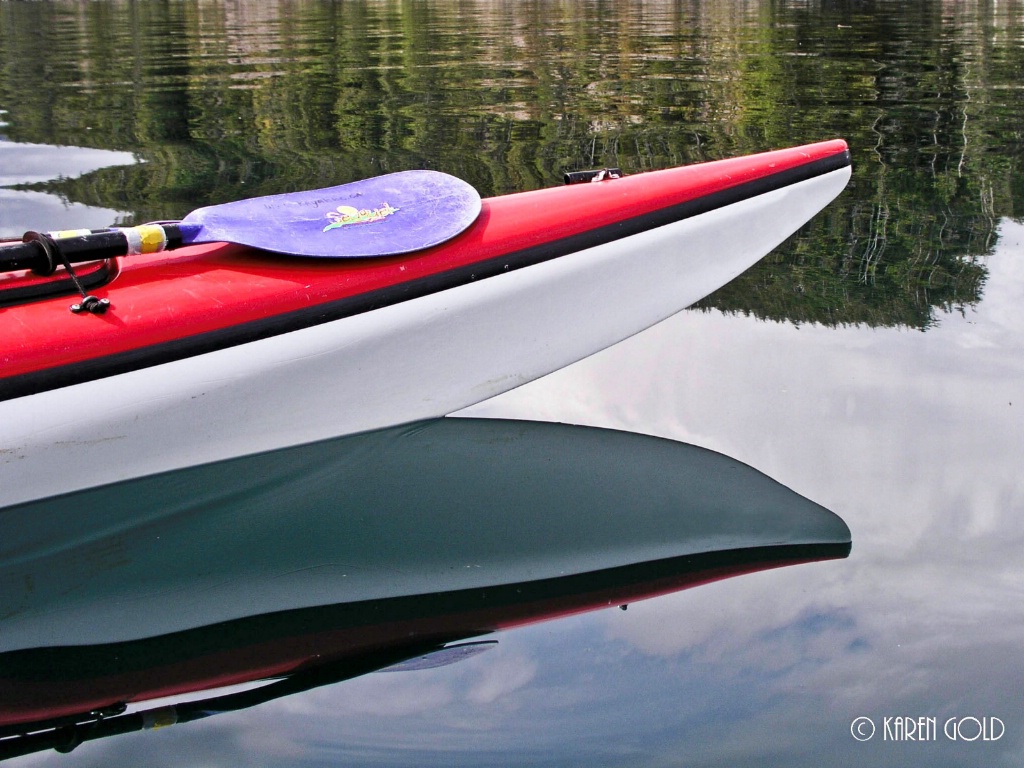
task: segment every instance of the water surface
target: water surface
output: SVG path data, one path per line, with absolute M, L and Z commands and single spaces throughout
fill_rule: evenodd
M 89 227 L 177 217 L 202 204 L 338 183 L 383 172 L 424 167 L 456 174 L 489 195 L 556 184 L 565 170 L 613 164 L 630 173 L 842 136 L 851 143 L 855 176 L 845 194 L 773 255 L 690 311 L 561 372 L 469 410 L 470 415 L 548 420 L 617 428 L 705 446 L 745 462 L 840 515 L 853 531 L 850 558 L 748 575 L 640 603 L 499 633 L 495 650 L 444 668 L 364 677 L 215 718 L 21 759 L 23 765 L 192 764 L 255 765 L 821 765 L 1017 765 L 1024 745 L 1022 646 L 1024 395 L 1024 8 L 1019 3 L 515 2 L 296 2 L 0 3 L 0 104 L 5 158 L 14 146 L 58 145 L 129 153 L 136 162 L 71 174 L 61 162 L 8 194 L 47 194 L 85 209 Z M 43 205 L 22 211 L 0 199 L 2 233 L 64 226 L 64 211 Z M 1005 726 L 999 739 L 951 740 L 942 728 L 949 719 L 996 718 Z M 892 725 L 897 717 L 936 719 L 934 738 L 913 742 Z M 857 717 L 872 718 L 877 734 L 863 743 L 850 730 Z

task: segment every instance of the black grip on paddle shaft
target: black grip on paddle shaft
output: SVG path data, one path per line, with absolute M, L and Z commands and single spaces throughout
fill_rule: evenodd
M 123 255 L 128 252 L 128 242 L 124 234 L 117 230 L 96 231 L 79 236 L 57 239 L 35 232 L 27 232 L 22 243 L 0 246 L 0 271 L 29 270 L 41 275 L 51 274 L 55 268 L 63 263 L 61 255 L 70 263 L 101 260 Z M 60 251 L 55 254 L 50 251 L 55 247 Z
M 22 243 L 0 245 L 0 271 L 29 270 L 44 276 L 50 274 L 60 265 L 102 260 L 120 256 L 174 249 L 184 245 L 181 227 L 173 222 L 122 229 L 91 230 L 78 235 L 55 238 L 51 235 L 34 232 L 25 233 Z M 161 242 L 150 242 L 147 247 L 141 244 L 141 230 L 151 232 L 162 230 Z M 131 246 L 128 234 L 132 235 L 135 245 Z

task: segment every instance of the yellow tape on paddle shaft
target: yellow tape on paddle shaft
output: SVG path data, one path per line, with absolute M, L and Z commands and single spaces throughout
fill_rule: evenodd
M 160 252 L 166 248 L 167 240 L 163 227 L 159 225 L 141 225 L 134 227 L 116 229 L 127 239 L 127 256 Z M 89 236 L 95 232 L 88 229 L 76 229 L 51 232 L 47 234 L 56 239 L 65 239 Z
M 119 230 L 128 240 L 128 255 L 135 255 L 159 252 L 165 249 L 167 240 L 163 227 L 158 225 L 142 225 Z

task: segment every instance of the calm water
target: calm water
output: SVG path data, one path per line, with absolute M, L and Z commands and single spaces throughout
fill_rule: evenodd
M 853 532 L 850 558 L 753 574 L 614 609 L 498 633 L 496 648 L 451 666 L 399 674 L 372 674 L 209 719 L 85 744 L 67 756 L 45 751 L 15 764 L 392 765 L 1019 765 L 1024 748 L 1024 615 L 1024 480 L 1024 44 L 1024 3 L 576 2 L 240 2 L 0 3 L 0 233 L 174 218 L 207 203 L 336 183 L 388 171 L 424 167 L 453 172 L 489 195 L 556 184 L 565 169 L 617 164 L 629 173 L 835 137 L 851 142 L 855 178 L 841 198 L 755 269 L 687 312 L 588 360 L 468 411 L 467 415 L 545 420 L 618 428 L 703 446 L 744 462 L 840 515 Z M 896 717 L 936 719 L 913 742 Z M 858 742 L 850 728 L 859 716 L 876 723 L 874 738 Z M 1002 727 L 979 737 L 972 719 L 997 718 Z M 943 729 L 951 717 L 965 722 L 955 741 Z

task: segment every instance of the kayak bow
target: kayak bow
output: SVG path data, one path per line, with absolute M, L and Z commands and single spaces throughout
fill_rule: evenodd
M 17 273 L 0 274 L 0 339 L 0 456 L 0 507 L 110 482 L 447 414 L 533 380 L 620 341 L 678 312 L 734 278 L 782 242 L 843 190 L 851 174 L 846 142 L 830 142 L 620 178 L 601 173 L 599 181 L 492 198 L 455 216 L 426 206 L 414 218 L 434 221 L 426 230 L 463 227 L 461 233 L 419 250 L 389 255 L 389 247 L 377 246 L 374 258 L 324 259 L 287 257 L 252 248 L 257 244 L 284 248 L 269 228 L 228 223 L 238 243 L 211 243 L 75 266 L 80 283 L 109 308 L 102 314 L 68 312 L 68 296 L 45 295 L 67 269 L 48 277 Z M 388 193 L 388 197 L 364 194 L 359 205 L 325 203 L 313 223 L 317 236 L 383 243 L 408 224 L 413 207 Z M 239 228 L 263 233 L 252 242 L 238 236 Z

